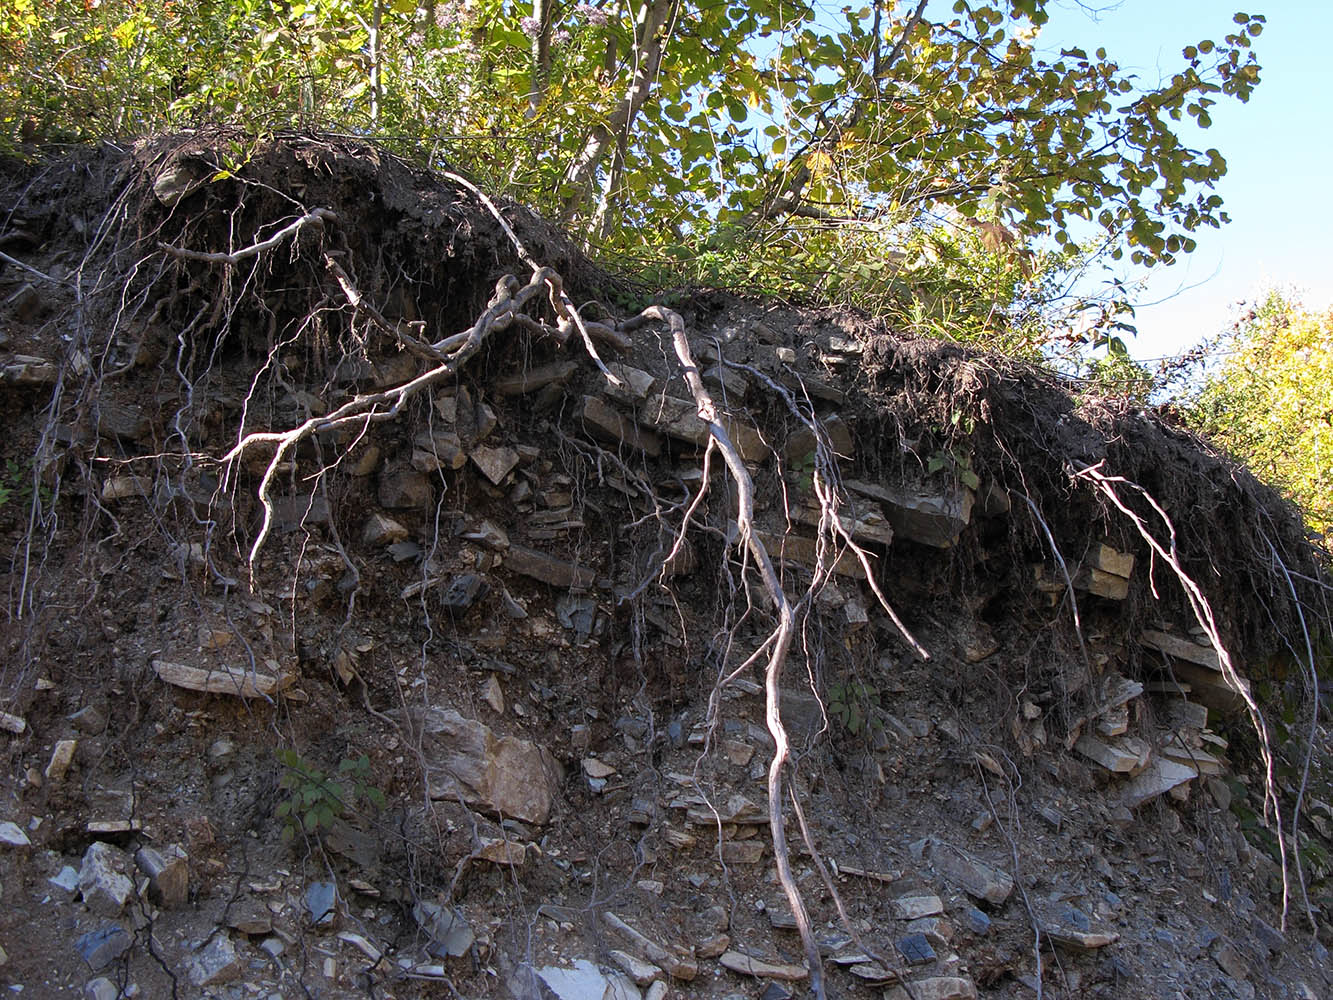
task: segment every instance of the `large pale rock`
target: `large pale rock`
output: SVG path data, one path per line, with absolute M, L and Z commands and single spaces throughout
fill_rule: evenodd
M 1122 553 L 1105 544 L 1099 544 L 1089 553 L 1085 565 L 1124 578 L 1129 578 L 1132 574 L 1135 558 L 1132 554 Z
M 838 512 L 838 523 L 857 543 L 870 543 L 885 546 L 892 544 L 893 528 L 881 511 L 872 505 L 862 502 L 852 506 L 842 506 Z M 816 527 L 822 522 L 823 512 L 817 507 L 802 504 L 792 510 L 793 520 Z
M 578 362 L 562 361 L 525 371 L 496 381 L 493 387 L 502 396 L 522 395 L 536 391 L 548 385 L 564 383 L 579 368 Z
M 1145 645 L 1178 659 L 1210 668 L 1220 672 L 1221 667 L 1217 651 L 1210 645 L 1202 645 L 1190 639 L 1177 636 L 1156 630 L 1148 629 L 1143 632 L 1142 640 Z
M 464 801 L 498 815 L 538 825 L 546 823 L 563 775 L 562 766 L 544 749 L 524 740 L 498 736 L 482 723 L 466 718 L 453 709 L 430 708 L 423 719 L 423 730 L 429 738 L 426 757 L 430 796 L 435 799 L 455 799 L 461 796 Z
M 1119 939 L 1119 934 L 1106 925 L 1092 919 L 1082 911 L 1066 902 L 1048 901 L 1039 901 L 1033 905 L 1043 934 L 1054 942 L 1073 949 L 1087 951 L 1107 946 Z
M 200 692 L 232 695 L 243 698 L 271 696 L 282 688 L 281 679 L 275 675 L 223 665 L 206 669 L 154 659 L 152 666 L 157 675 L 168 684 Z
M 880 501 L 895 532 L 904 537 L 933 547 L 948 548 L 956 543 L 963 529 L 969 524 L 974 500 L 974 493 L 967 488 L 929 487 L 892 487 L 847 479 L 847 488 L 863 496 Z
M 819 422 L 835 454 L 847 459 L 854 458 L 854 442 L 850 430 L 837 414 Z M 812 455 L 816 450 L 816 440 L 815 433 L 808 425 L 802 425 L 789 436 L 783 447 L 783 459 L 788 462 L 795 462 Z
M 1083 734 L 1074 745 L 1080 753 L 1113 773 L 1131 774 L 1140 770 L 1148 764 L 1151 754 L 1151 747 L 1143 741 L 1131 737 L 1104 739 L 1088 734 Z
M 78 885 L 85 904 L 94 912 L 102 916 L 113 917 L 118 916 L 134 894 L 134 886 L 127 874 L 129 867 L 128 859 L 122 851 L 109 844 L 99 841 L 90 845 L 84 855 L 79 874 Z
M 1128 783 L 1122 793 L 1122 804 L 1128 808 L 1132 809 L 1196 777 L 1197 773 L 1193 768 L 1159 757 L 1152 761 L 1144 771 Z
M 421 473 L 431 473 L 441 469 L 458 470 L 465 464 L 468 458 L 459 435 L 450 431 L 436 429 L 419 432 L 413 439 L 414 449 L 410 460 L 413 469 Z
M 641 991 L 624 976 L 618 973 L 604 973 L 588 960 L 580 959 L 570 968 L 551 966 L 536 970 L 536 974 L 559 1000 L 641 1000 Z
M 976 988 L 970 980 L 957 977 L 931 977 L 910 982 L 911 994 L 901 986 L 895 986 L 884 993 L 884 1000 L 928 1000 L 974 1000 L 977 996 Z

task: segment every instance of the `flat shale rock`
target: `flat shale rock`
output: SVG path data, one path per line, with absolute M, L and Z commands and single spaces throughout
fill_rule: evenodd
M 1004 903 L 1014 888 L 1013 878 L 1006 872 L 959 848 L 944 842 L 934 842 L 929 855 L 930 864 L 944 877 L 972 896 L 998 906 Z
M 776 979 L 786 981 L 801 981 L 808 978 L 810 972 L 802 965 L 768 962 L 731 949 L 718 958 L 719 963 L 727 969 L 743 974 L 763 978 Z
M 546 750 L 524 740 L 498 736 L 484 724 L 464 717 L 453 709 L 430 708 L 425 714 L 422 726 L 427 737 L 426 760 L 430 795 L 434 799 L 455 799 L 461 795 L 464 801 L 498 815 L 537 825 L 545 824 L 563 776 L 563 768 Z
M 552 586 L 568 589 L 590 589 L 596 581 L 596 574 L 592 569 L 559 559 L 533 549 L 511 544 L 504 554 L 504 564 L 506 568 Z
M 894 532 L 903 537 L 932 547 L 949 548 L 956 543 L 963 529 L 969 524 L 974 500 L 973 491 L 963 488 L 892 487 L 853 480 L 845 480 L 848 490 L 881 502 Z
M 274 675 L 225 666 L 201 668 L 154 659 L 152 668 L 162 680 L 174 686 L 205 693 L 226 694 L 244 698 L 271 696 L 280 690 L 281 679 Z

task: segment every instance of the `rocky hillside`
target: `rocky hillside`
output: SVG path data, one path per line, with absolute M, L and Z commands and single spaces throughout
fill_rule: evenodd
M 493 204 L 464 177 L 427 174 L 379 149 L 340 139 L 207 132 L 0 164 L 0 406 L 6 430 L 0 486 L 3 585 L 0 980 L 24 996 L 615 998 L 1321 997 L 1333 987 L 1333 789 L 1316 667 L 1329 648 L 1329 576 L 1294 515 L 1275 495 L 1171 421 L 1009 360 L 901 337 L 870 316 L 706 293 L 663 295 L 602 271 L 522 207 Z

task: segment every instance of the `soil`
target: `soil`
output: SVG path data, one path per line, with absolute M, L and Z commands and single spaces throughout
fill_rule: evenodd
M 777 621 L 753 560 L 737 542 L 738 493 L 705 435 L 661 399 L 691 399 L 664 323 L 628 321 L 653 301 L 676 310 L 734 438 L 757 433 L 755 521 L 796 607 L 796 636 L 779 684 L 794 748 L 783 809 L 796 882 L 821 942 L 829 997 L 1314 997 L 1333 990 L 1333 774 L 1313 659 L 1329 646 L 1328 565 L 1287 503 L 1164 413 L 1093 395 L 1043 369 L 953 345 L 902 338 L 873 316 L 697 289 L 659 293 L 601 270 L 558 231 L 518 205 L 499 209 L 528 255 L 560 276 L 603 359 L 654 377 L 646 400 L 610 383 L 544 284 L 506 320 L 477 325 L 533 276 L 506 230 L 465 179 L 433 174 L 363 142 L 320 136 L 251 137 L 217 129 L 114 146 L 42 152 L 0 165 L 0 536 L 5 607 L 0 706 L 14 720 L 1 735 L 0 811 L 31 843 L 1 847 L 0 981 L 29 997 L 79 996 L 100 975 L 110 997 L 541 997 L 534 971 L 584 960 L 615 971 L 614 949 L 670 965 L 614 927 L 613 913 L 699 972 L 664 977 L 672 997 L 781 997 L 810 985 L 724 969 L 716 945 L 789 966 L 805 960 L 774 865 L 765 782 L 774 745 L 766 724 L 762 650 Z M 1087 737 L 1140 740 L 1156 761 L 1175 737 L 1220 765 L 1129 807 L 1129 782 L 1077 749 Z M 1236 690 L 1145 640 L 1145 629 L 1197 644 L 1200 618 L 1166 555 L 1195 583 L 1265 723 L 1281 826 L 1268 811 L 1264 740 Z M 433 721 L 450 709 L 490 730 L 475 762 L 550 804 L 518 819 L 441 777 L 461 767 Z M 806 511 L 821 483 L 838 495 L 888 607 L 863 579 L 809 564 L 817 533 Z M 108 843 L 133 881 L 132 899 L 108 912 L 90 890 L 51 882 Z M 131 857 L 177 845 L 189 860 L 186 898 L 170 901 Z M 266 694 L 207 693 L 167 682 L 168 664 L 276 683 Z M 952 845 L 1013 879 L 1010 892 L 979 893 L 946 862 Z M 78 939 L 115 924 L 130 944 L 94 969 Z M 452 956 L 422 905 L 450 911 L 464 943 Z M 429 346 L 471 329 L 480 339 L 457 366 Z M 332 919 L 313 921 L 309 901 L 325 882 L 337 887 Z M 837 960 L 862 950 L 886 965 L 876 981 Z M 216 983 L 198 970 L 210 948 L 236 954 Z M 245 437 L 311 427 L 287 452 Z M 77 741 L 67 772 L 49 768 L 59 741 Z M 1097 570 L 1098 559 L 1133 556 L 1130 572 Z M 1207 721 L 1180 724 L 1181 694 Z M 1139 689 L 1109 708 L 1121 680 Z M 364 419 L 328 425 L 348 405 Z

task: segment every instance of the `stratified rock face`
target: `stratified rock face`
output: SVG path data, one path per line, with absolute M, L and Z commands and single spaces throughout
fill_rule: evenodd
M 461 799 L 500 816 L 540 825 L 547 821 L 563 772 L 559 763 L 544 749 L 524 740 L 497 736 L 484 724 L 464 717 L 453 709 L 431 708 L 425 715 L 423 729 L 430 740 L 426 751 L 431 797 L 435 799 Z

